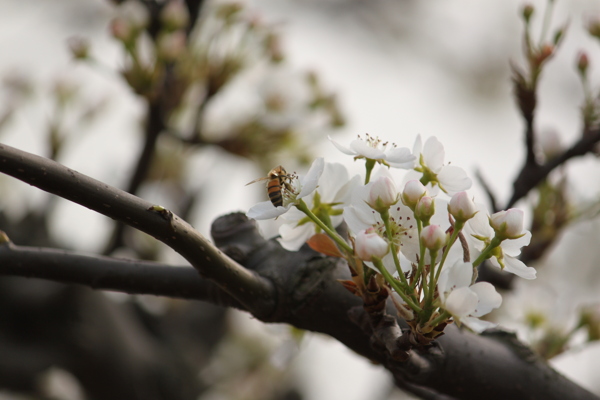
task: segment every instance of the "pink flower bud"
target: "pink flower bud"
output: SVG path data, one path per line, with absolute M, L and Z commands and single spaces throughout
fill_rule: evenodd
M 121 41 L 125 42 L 130 40 L 133 34 L 133 30 L 129 22 L 124 18 L 120 17 L 116 17 L 111 21 L 110 26 L 110 30 L 113 37 Z
M 404 204 L 414 211 L 415 208 L 418 202 L 426 193 L 426 189 L 424 185 L 418 180 L 409 180 L 406 184 L 402 193 L 402 200 Z
M 427 196 L 423 196 L 418 202 L 415 209 L 415 217 L 422 220 L 426 224 L 433 215 L 434 215 L 435 211 L 435 204 L 433 198 Z
M 525 234 L 524 230 L 523 211 L 519 209 L 509 209 L 509 210 L 497 212 L 490 217 L 490 224 L 494 230 L 498 238 L 502 239 L 516 239 L 521 237 Z
M 173 32 L 167 33 L 160 36 L 157 42 L 157 53 L 160 58 L 166 61 L 174 61 L 185 52 L 187 43 L 186 44 L 187 36 L 184 31 L 179 30 Z
M 465 222 L 470 219 L 475 215 L 477 211 L 476 207 L 474 203 L 465 191 L 459 192 L 453 195 L 448 205 L 448 211 L 454 218 L 458 222 Z
M 365 261 L 372 261 L 372 257 L 383 258 L 389 250 L 389 245 L 384 239 L 375 232 L 374 228 L 369 228 L 358 233 L 355 239 L 355 252 L 359 258 Z
M 438 225 L 429 225 L 424 228 L 421 232 L 421 242 L 427 249 L 432 250 L 439 250 L 445 246 L 447 242 L 447 235 L 443 229 Z
M 397 203 L 399 195 L 395 184 L 393 180 L 387 176 L 383 176 L 374 181 L 370 188 L 368 204 L 374 209 L 378 211 L 386 210 L 391 206 Z

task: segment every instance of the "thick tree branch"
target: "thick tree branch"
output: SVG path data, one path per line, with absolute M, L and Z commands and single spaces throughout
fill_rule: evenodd
M 0 171 L 46 191 L 52 193 L 133 227 L 152 236 L 166 244 L 185 258 L 204 277 L 212 280 L 224 290 L 239 301 L 241 305 L 256 315 L 267 316 L 271 314 L 275 306 L 273 286 L 269 281 L 242 267 L 224 254 L 191 226 L 167 210 L 160 208 L 133 195 L 100 182 L 51 160 L 0 144 Z
M 94 289 L 115 291 L 133 294 L 147 294 L 192 300 L 203 300 L 219 305 L 244 309 L 237 301 L 223 291 L 212 281 L 201 278 L 196 270 L 188 266 L 168 266 L 153 262 L 84 255 L 62 250 L 18 246 L 10 242 L 0 243 L 0 275 L 4 275 L 46 279 L 67 284 L 81 284 Z
M 341 262 L 336 264 L 334 260 L 319 257 L 309 249 L 304 248 L 295 253 L 284 251 L 276 242 L 266 242 L 254 252 L 243 251 L 248 255 L 244 262 L 262 275 L 270 277 L 280 293 L 277 311 L 267 321 L 286 322 L 307 330 L 325 333 L 337 339 L 358 353 L 383 365 L 392 372 L 398 386 L 415 393 L 427 393 L 429 398 L 487 399 L 599 399 L 594 395 L 578 386 L 555 371 L 543 360 L 535 355 L 525 346 L 517 341 L 513 334 L 496 330 L 480 336 L 459 329 L 453 325 L 446 327 L 445 335 L 435 341 L 435 346 L 424 352 L 412 350 L 408 362 L 395 361 L 384 347 L 372 342 L 373 332 L 367 315 L 359 316 L 363 309 L 360 299 L 346 290 L 337 280 L 349 278 L 348 268 Z M 256 246 L 258 239 L 252 237 L 248 229 L 240 229 L 245 235 L 232 234 L 228 239 L 223 235 L 218 242 L 219 246 L 235 247 L 239 245 L 243 249 L 251 243 Z M 231 226 L 234 222 L 234 214 L 215 221 L 215 226 L 226 226 L 232 232 Z M 245 221 L 239 216 L 238 223 L 246 226 L 253 226 L 252 221 Z M 394 306 L 388 303 L 388 313 L 393 316 Z M 399 319 L 400 325 L 406 327 L 405 323 Z M 253 234 L 259 236 L 258 232 L 254 229 Z

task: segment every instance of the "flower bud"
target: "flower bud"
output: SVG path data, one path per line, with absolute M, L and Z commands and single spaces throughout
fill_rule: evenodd
M 422 229 L 420 238 L 422 243 L 427 249 L 436 251 L 442 249 L 447 243 L 448 237 L 444 230 L 438 225 L 429 225 Z
M 389 252 L 389 244 L 380 236 L 376 233 L 374 228 L 369 228 L 358 233 L 355 239 L 355 254 L 361 259 L 365 261 L 372 261 L 373 257 L 382 258 Z
M 183 29 L 187 27 L 189 23 L 189 13 L 187 8 L 183 1 L 179 0 L 170 0 L 166 6 L 162 9 L 160 17 L 163 24 L 166 29 L 170 30 L 174 30 Z
M 509 210 L 497 212 L 490 217 L 490 224 L 494 230 L 498 238 L 502 240 L 507 239 L 516 239 L 521 237 L 525 234 L 524 230 L 523 211 L 518 209 L 509 209 Z
M 113 37 L 123 42 L 130 41 L 133 35 L 133 30 L 131 26 L 128 21 L 124 18 L 120 17 L 116 17 L 111 21 L 110 26 L 110 31 Z
M 427 196 L 423 196 L 418 202 L 415 209 L 415 217 L 423 221 L 425 225 L 429 222 L 430 218 L 434 215 L 435 211 L 435 206 L 433 198 Z
M 386 176 L 382 176 L 373 182 L 370 189 L 368 204 L 374 209 L 378 211 L 383 211 L 389 209 L 389 207 L 397 203 L 399 195 L 395 184 L 393 180 Z
M 159 37 L 157 43 L 157 53 L 160 58 L 166 61 L 174 61 L 185 52 L 186 46 L 187 36 L 183 30 L 176 31 L 164 34 Z
M 402 202 L 412 210 L 414 211 L 416 206 L 418 202 L 426 193 L 426 189 L 424 185 L 418 180 L 409 180 L 406 184 L 402 193 Z
M 558 155 L 563 152 L 563 146 L 559 135 L 557 131 L 553 129 L 546 129 L 539 134 L 538 142 L 546 161 L 552 159 Z
M 589 59 L 587 53 L 586 53 L 582 51 L 578 54 L 577 63 L 577 68 L 579 72 L 582 77 L 586 77 L 588 68 L 589 66 Z
M 465 222 L 473 217 L 477 212 L 476 206 L 472 200 L 468 195 L 467 192 L 462 191 L 457 193 L 453 195 L 448 205 L 448 211 L 454 218 L 458 222 Z
M 121 4 L 119 8 L 120 14 L 130 25 L 132 29 L 139 32 L 148 26 L 150 22 L 150 12 L 142 2 L 130 0 L 128 0 Z
M 538 65 L 540 65 L 550 57 L 554 54 L 555 48 L 555 46 L 548 44 L 544 44 L 541 48 L 540 53 L 539 51 L 537 62 L 538 60 Z
M 522 11 L 522 15 L 526 23 L 527 21 L 527 24 L 530 20 L 530 19 L 534 12 L 534 8 L 533 5 L 529 4 L 528 4 L 526 5 L 525 5 Z

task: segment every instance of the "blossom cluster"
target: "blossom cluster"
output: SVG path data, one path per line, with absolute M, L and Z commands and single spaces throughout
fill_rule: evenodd
M 515 208 L 489 215 L 484 206 L 475 203 L 467 191 L 472 183 L 463 169 L 445 163 L 444 146 L 433 136 L 423 142 L 418 136 L 412 150 L 368 136 L 352 141 L 347 147 L 330 139 L 339 151 L 365 162 L 366 175 L 350 177 L 346 167 L 337 163 L 327 163 L 321 158 L 315 160 L 306 175 L 289 179 L 281 190 L 285 191 L 283 205 L 276 207 L 269 201 L 254 205 L 246 215 L 256 220 L 280 218 L 279 241 L 288 250 L 297 250 L 307 242 L 315 249 L 327 254 L 345 258 L 356 279 L 352 284 L 353 292 L 359 295 L 361 285 L 365 285 L 372 279 L 378 279 L 396 293 L 394 304 L 416 334 L 433 340 L 449 322 L 465 325 L 478 333 L 494 325 L 479 318 L 501 305 L 502 299 L 490 282 L 476 282 L 477 267 L 486 260 L 497 267 L 526 279 L 534 279 L 537 272 L 517 259 L 521 248 L 529 243 L 531 235 L 524 227 L 523 212 Z M 335 231 L 342 222 L 346 224 L 350 237 L 342 237 Z M 401 181 L 393 174 L 391 168 L 409 170 Z

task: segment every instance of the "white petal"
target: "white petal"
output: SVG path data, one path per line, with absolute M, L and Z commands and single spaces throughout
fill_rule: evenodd
M 323 172 L 324 168 L 324 159 L 321 157 L 314 160 L 307 174 L 301 181 L 301 189 L 299 194 L 297 198 L 300 199 L 310 194 L 317 188 L 319 180 Z
M 439 182 L 442 187 L 449 195 L 453 195 L 455 193 L 469 189 L 472 185 L 472 181 L 467 175 L 465 171 L 461 168 L 456 166 L 447 165 L 441 169 L 437 176 Z
M 356 155 L 356 153 L 350 149 L 343 146 L 332 139 L 331 138 L 329 135 L 328 138 L 337 149 L 343 153 L 349 155 Z
M 420 246 L 418 238 L 418 231 L 415 229 L 410 231 L 402 238 L 401 247 L 401 253 L 409 260 L 414 263 L 417 263 L 418 261 L 420 250 Z M 430 262 L 430 255 L 426 251 L 425 262 L 426 263 Z
M 476 293 L 478 297 L 479 301 L 477 308 L 471 315 L 475 317 L 480 317 L 487 314 L 496 308 L 500 307 L 502 302 L 502 298 L 500 294 L 496 291 L 494 286 L 487 282 L 478 282 L 469 288 Z
M 321 203 L 330 203 L 334 201 L 334 197 L 339 188 L 348 182 L 348 171 L 344 165 L 337 163 L 325 163 L 324 170 L 319 183 L 319 193 L 321 196 Z
M 409 149 L 405 147 L 400 148 L 394 147 L 387 151 L 386 152 L 386 160 L 392 167 L 406 169 L 414 168 L 417 157 L 411 153 Z
M 355 176 L 345 183 L 335 194 L 331 202 L 339 203 L 343 203 L 345 204 L 350 202 L 351 196 L 355 188 L 360 185 L 361 179 L 359 175 L 355 175 Z
M 385 159 L 385 153 L 380 149 L 371 146 L 363 140 L 358 139 L 350 142 L 350 148 L 356 152 L 356 154 L 361 155 L 367 158 L 372 159 Z
M 349 230 L 355 234 L 362 230 L 368 229 L 370 227 L 374 226 L 377 221 L 375 214 L 361 212 L 360 209 L 352 205 L 344 208 L 344 212 L 343 213 L 345 222 L 348 226 Z
M 465 263 L 461 261 L 457 261 L 453 265 L 444 267 L 440 275 L 438 282 L 438 289 L 442 302 L 444 302 L 445 297 L 453 290 L 458 288 L 467 287 L 471 284 L 473 273 L 473 268 L 471 263 Z
M 504 254 L 505 271 L 512 273 L 522 278 L 531 280 L 536 278 L 536 271 L 533 267 L 528 267 L 522 262 L 516 258 L 506 254 Z
M 454 290 L 448 295 L 444 304 L 444 308 L 451 314 L 459 319 L 467 316 L 473 313 L 476 309 L 478 301 L 477 294 L 469 289 L 468 287 L 463 287 Z
M 439 172 L 443 165 L 445 154 L 444 148 L 441 142 L 434 136 L 427 139 L 423 148 L 422 154 L 425 165 L 435 173 Z
M 495 328 L 497 324 L 488 321 L 484 321 L 474 317 L 464 317 L 460 319 L 460 322 L 464 324 L 468 327 L 475 332 L 480 333 L 488 329 Z
M 486 207 L 482 204 L 476 203 L 476 207 L 478 211 L 473 218 L 468 221 L 466 225 L 467 231 L 472 234 L 489 238 L 493 237 L 494 232 L 489 223 L 489 219 Z
M 262 220 L 275 218 L 287 212 L 289 208 L 283 207 L 282 206 L 276 207 L 269 201 L 264 201 L 266 202 L 261 202 L 251 207 L 246 214 L 248 218 L 258 220 Z
M 518 256 L 521 252 L 521 248 L 529 244 L 532 236 L 530 231 L 525 231 L 525 235 L 523 237 L 516 239 L 509 239 L 502 241 L 501 246 L 503 253 L 514 257 Z
M 279 232 L 281 236 L 278 240 L 282 246 L 284 248 L 291 251 L 295 251 L 299 250 L 306 241 L 315 233 L 314 224 L 309 223 L 298 226 L 296 226 L 289 224 L 285 224 L 280 227 Z
M 414 154 L 417 158 L 420 156 L 422 149 L 422 139 L 420 134 L 418 134 L 413 145 L 413 149 L 412 154 Z

